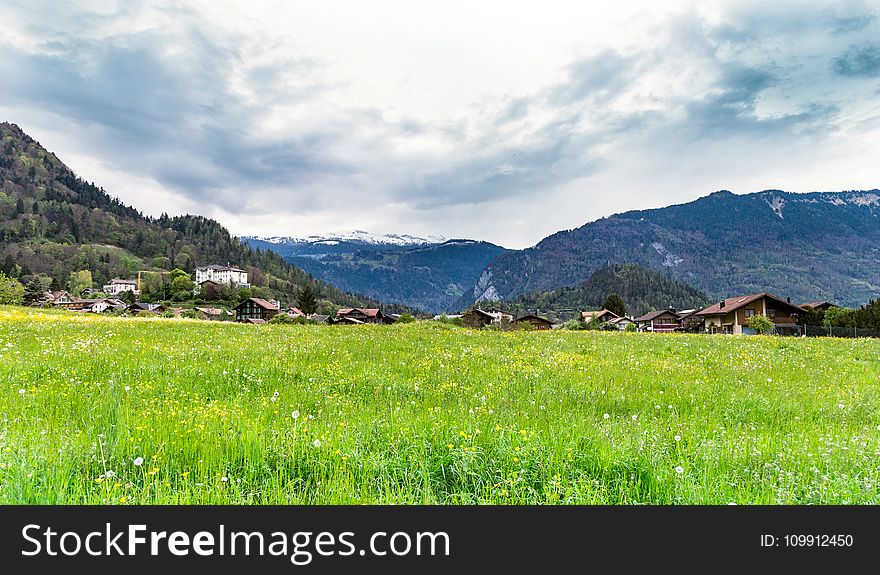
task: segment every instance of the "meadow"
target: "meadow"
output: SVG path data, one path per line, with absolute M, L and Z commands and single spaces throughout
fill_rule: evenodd
M 115 318 L 0 307 L 0 503 L 53 504 L 338 504 L 361 503 L 440 504 L 863 504 L 880 502 L 880 341 L 854 339 L 661 335 L 580 331 L 524 332 L 475 331 L 434 322 L 384 326 L 259 326 L 177 319 Z

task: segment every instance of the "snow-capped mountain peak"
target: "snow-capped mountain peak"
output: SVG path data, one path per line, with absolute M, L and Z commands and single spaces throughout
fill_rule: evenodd
M 244 239 L 252 239 L 274 244 L 314 244 L 335 245 L 341 242 L 350 242 L 374 245 L 390 245 L 401 246 L 435 244 L 444 242 L 445 238 L 441 236 L 429 235 L 422 237 L 405 234 L 376 234 L 361 230 L 354 231 L 306 236 L 272 236 L 268 237 L 258 236 L 249 236 Z

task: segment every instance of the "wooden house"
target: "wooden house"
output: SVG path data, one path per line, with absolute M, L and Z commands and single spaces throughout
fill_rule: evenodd
M 462 326 L 471 327 L 482 327 L 494 324 L 494 325 L 505 326 L 514 320 L 512 314 L 499 311 L 486 311 L 479 308 L 474 308 L 467 311 L 461 315 Z
M 266 322 L 279 313 L 279 306 L 261 298 L 249 298 L 234 308 L 236 315 L 236 321 L 240 322 L 244 322 L 255 319 L 260 319 Z
M 640 331 L 647 331 L 657 333 L 666 333 L 674 331 L 681 327 L 680 317 L 674 309 L 665 309 L 663 310 L 655 310 L 634 319 Z
M 544 330 L 548 330 L 552 328 L 552 322 L 545 318 L 535 314 L 527 313 L 516 318 L 515 322 L 518 327 L 526 327 L 529 329 Z
M 839 307 L 835 304 L 827 301 L 822 300 L 820 301 L 809 302 L 801 305 L 800 307 L 807 311 L 826 311 L 832 307 Z
M 344 308 L 337 311 L 336 319 L 344 323 L 371 323 L 376 324 L 389 323 L 393 323 L 377 308 Z
M 163 313 L 167 310 L 163 305 L 159 304 L 140 302 L 135 302 L 127 307 L 128 312 L 134 315 L 145 313 L 150 314 L 158 314 Z
M 737 334 L 755 334 L 754 330 L 749 328 L 749 319 L 756 315 L 763 315 L 769 318 L 774 324 L 774 333 L 794 335 L 800 334 L 801 329 L 798 323 L 800 317 L 805 313 L 804 309 L 778 297 L 766 293 L 756 294 L 727 298 L 700 311 L 696 314 L 704 319 L 705 329 L 708 333 Z
M 588 311 L 581 311 L 581 320 L 585 323 L 605 323 L 609 322 L 613 319 L 621 317 L 607 309 L 600 309 L 602 310 Z

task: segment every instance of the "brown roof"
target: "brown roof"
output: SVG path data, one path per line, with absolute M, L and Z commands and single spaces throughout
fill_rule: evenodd
M 249 298 L 245 301 L 251 301 L 255 303 L 264 309 L 271 310 L 278 310 L 278 307 L 261 298 Z M 247 302 L 243 302 L 236 307 L 242 306 Z
M 780 298 L 766 293 L 761 293 L 742 296 L 734 296 L 723 300 L 725 306 L 721 307 L 720 302 L 712 305 L 698 312 L 696 314 L 700 316 L 717 315 L 723 315 L 766 297 L 782 305 L 802 313 L 803 309 Z
M 582 311 L 581 315 L 583 319 L 589 318 L 592 319 L 608 313 L 614 316 L 615 318 L 620 316 L 606 309 L 595 311 Z
M 369 317 L 377 317 L 380 310 L 377 308 L 344 308 L 337 311 L 337 316 L 349 314 L 356 311 L 361 313 Z
M 810 310 L 822 307 L 836 307 L 836 305 L 831 302 L 825 301 L 816 301 L 812 302 L 805 303 L 800 306 L 805 309 Z
M 665 314 L 669 314 L 673 316 L 678 319 L 679 315 L 675 312 L 671 310 L 667 309 L 661 310 L 655 310 L 634 319 L 635 322 L 641 322 L 650 321 L 659 317 Z
M 517 322 L 528 319 L 536 319 L 542 322 L 545 322 L 552 325 L 552 322 L 546 318 L 537 315 L 535 314 L 527 313 L 515 318 Z
M 196 307 L 195 310 L 203 313 L 209 315 L 221 315 L 223 310 L 219 308 Z
M 267 324 L 266 320 L 262 319 L 254 318 L 247 318 L 249 319 L 245 319 L 245 323 L 258 324 Z

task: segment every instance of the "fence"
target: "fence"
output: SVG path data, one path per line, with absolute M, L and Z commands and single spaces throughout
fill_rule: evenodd
M 823 336 L 844 337 L 857 338 L 876 337 L 880 337 L 880 331 L 872 329 L 851 327 L 839 327 L 833 326 L 829 327 L 819 326 L 803 326 L 805 335 L 811 337 Z

